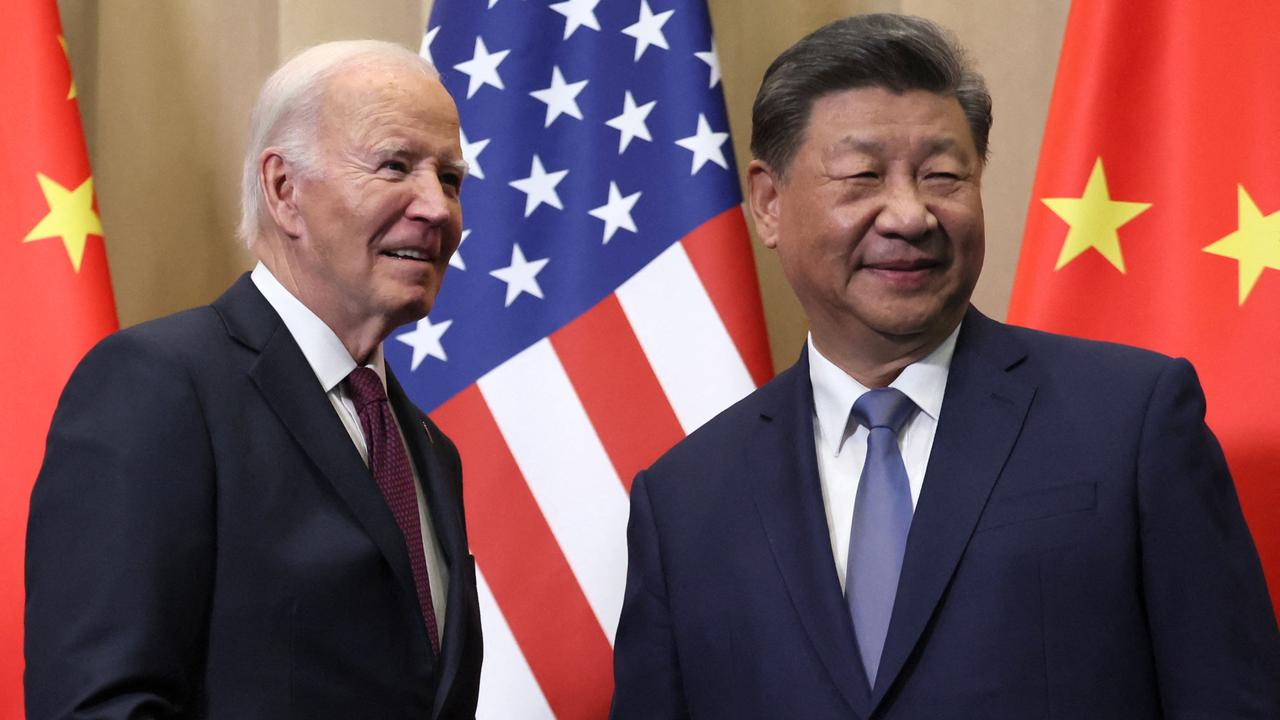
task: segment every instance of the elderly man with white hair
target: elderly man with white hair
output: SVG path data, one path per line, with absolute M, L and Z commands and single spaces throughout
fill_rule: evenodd
M 244 171 L 241 235 L 260 262 L 212 304 L 121 331 L 100 343 L 74 372 L 58 405 L 31 503 L 27 549 L 26 698 L 28 718 L 458 718 L 475 713 L 482 649 L 474 566 L 466 538 L 459 457 L 453 444 L 411 403 L 385 364 L 381 344 L 393 329 L 429 313 L 461 233 L 460 185 L 465 174 L 456 107 L 430 66 L 409 50 L 378 41 L 321 44 L 296 56 L 267 80 L 255 109 Z

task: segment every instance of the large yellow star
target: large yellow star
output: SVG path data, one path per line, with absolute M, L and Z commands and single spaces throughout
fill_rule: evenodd
M 24 237 L 24 243 L 54 237 L 61 237 L 74 269 L 78 274 L 82 262 L 87 238 L 89 234 L 102 235 L 102 228 L 100 218 L 93 208 L 93 183 L 91 175 L 72 192 L 55 181 L 37 172 L 37 178 L 49 207 L 49 213 Z
M 1280 210 L 1264 216 L 1243 186 L 1238 185 L 1238 229 L 1204 248 L 1205 252 L 1237 260 L 1239 265 L 1238 304 L 1243 305 L 1266 267 L 1280 271 Z
M 1149 208 L 1151 203 L 1114 201 L 1110 197 L 1101 157 L 1097 157 L 1082 196 L 1078 198 L 1043 198 L 1042 202 L 1070 226 L 1054 270 L 1060 269 L 1090 248 L 1095 249 L 1122 273 L 1126 272 L 1118 235 L 1119 228 Z
M 70 74 L 70 62 L 68 48 L 65 38 L 59 34 L 58 39 L 64 53 L 67 57 L 69 72 Z M 72 78 L 66 99 L 69 100 L 76 98 L 76 88 L 73 76 Z

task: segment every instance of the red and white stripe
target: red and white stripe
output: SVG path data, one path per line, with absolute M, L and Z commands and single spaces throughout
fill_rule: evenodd
M 735 207 L 705 224 L 660 255 L 614 293 L 572 323 L 517 354 L 432 413 L 458 445 L 463 458 L 465 498 L 470 543 L 477 559 L 485 642 L 479 718 L 599 718 L 607 715 L 612 685 L 611 652 L 625 586 L 627 495 L 633 477 L 674 443 L 763 382 L 771 373 L 756 281 L 742 211 Z

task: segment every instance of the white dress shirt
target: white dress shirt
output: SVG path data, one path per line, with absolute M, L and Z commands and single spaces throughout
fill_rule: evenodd
M 808 354 L 814 401 L 814 437 L 819 475 L 831 545 L 840 584 L 844 588 L 855 497 L 866 455 L 868 430 L 851 418 L 852 405 L 869 389 L 847 374 L 817 351 L 810 334 L 808 341 Z M 918 502 L 940 414 L 951 360 L 959 330 L 958 326 L 943 343 L 926 357 L 906 367 L 889 386 L 902 392 L 913 401 L 917 408 L 897 435 L 909 483 L 913 510 Z
M 252 281 L 279 315 L 299 347 L 364 461 L 368 464 L 367 445 L 355 406 L 342 381 L 358 366 L 335 333 L 317 316 L 282 285 L 264 264 L 258 263 L 251 275 Z M 433 607 L 442 641 L 443 635 L 448 576 L 424 496 L 419 472 L 410 453 L 410 465 L 412 470 Z M 376 373 L 386 389 L 386 371 L 382 346 L 379 345 L 366 365 Z M 393 414 L 403 442 L 403 432 Z

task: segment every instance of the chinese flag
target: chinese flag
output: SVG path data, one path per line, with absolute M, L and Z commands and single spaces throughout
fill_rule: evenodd
M 0 26 L 0 93 L 4 106 L 0 113 L 0 333 L 5 349 L 0 358 L 5 408 L 0 414 L 0 594 L 0 718 L 23 718 L 22 685 L 23 554 L 29 496 L 44 453 L 45 437 L 59 393 L 76 363 L 95 342 L 118 326 L 77 102 L 55 0 L 8 0 Z
M 1063 333 L 1146 347 L 1193 361 L 1207 394 L 1208 422 L 1223 446 L 1250 526 L 1263 561 L 1275 605 L 1280 608 L 1280 90 L 1280 4 L 1270 0 L 1238 0 L 1227 3 L 1198 2 L 1075 0 L 1071 7 L 1009 312 L 1010 322 Z

